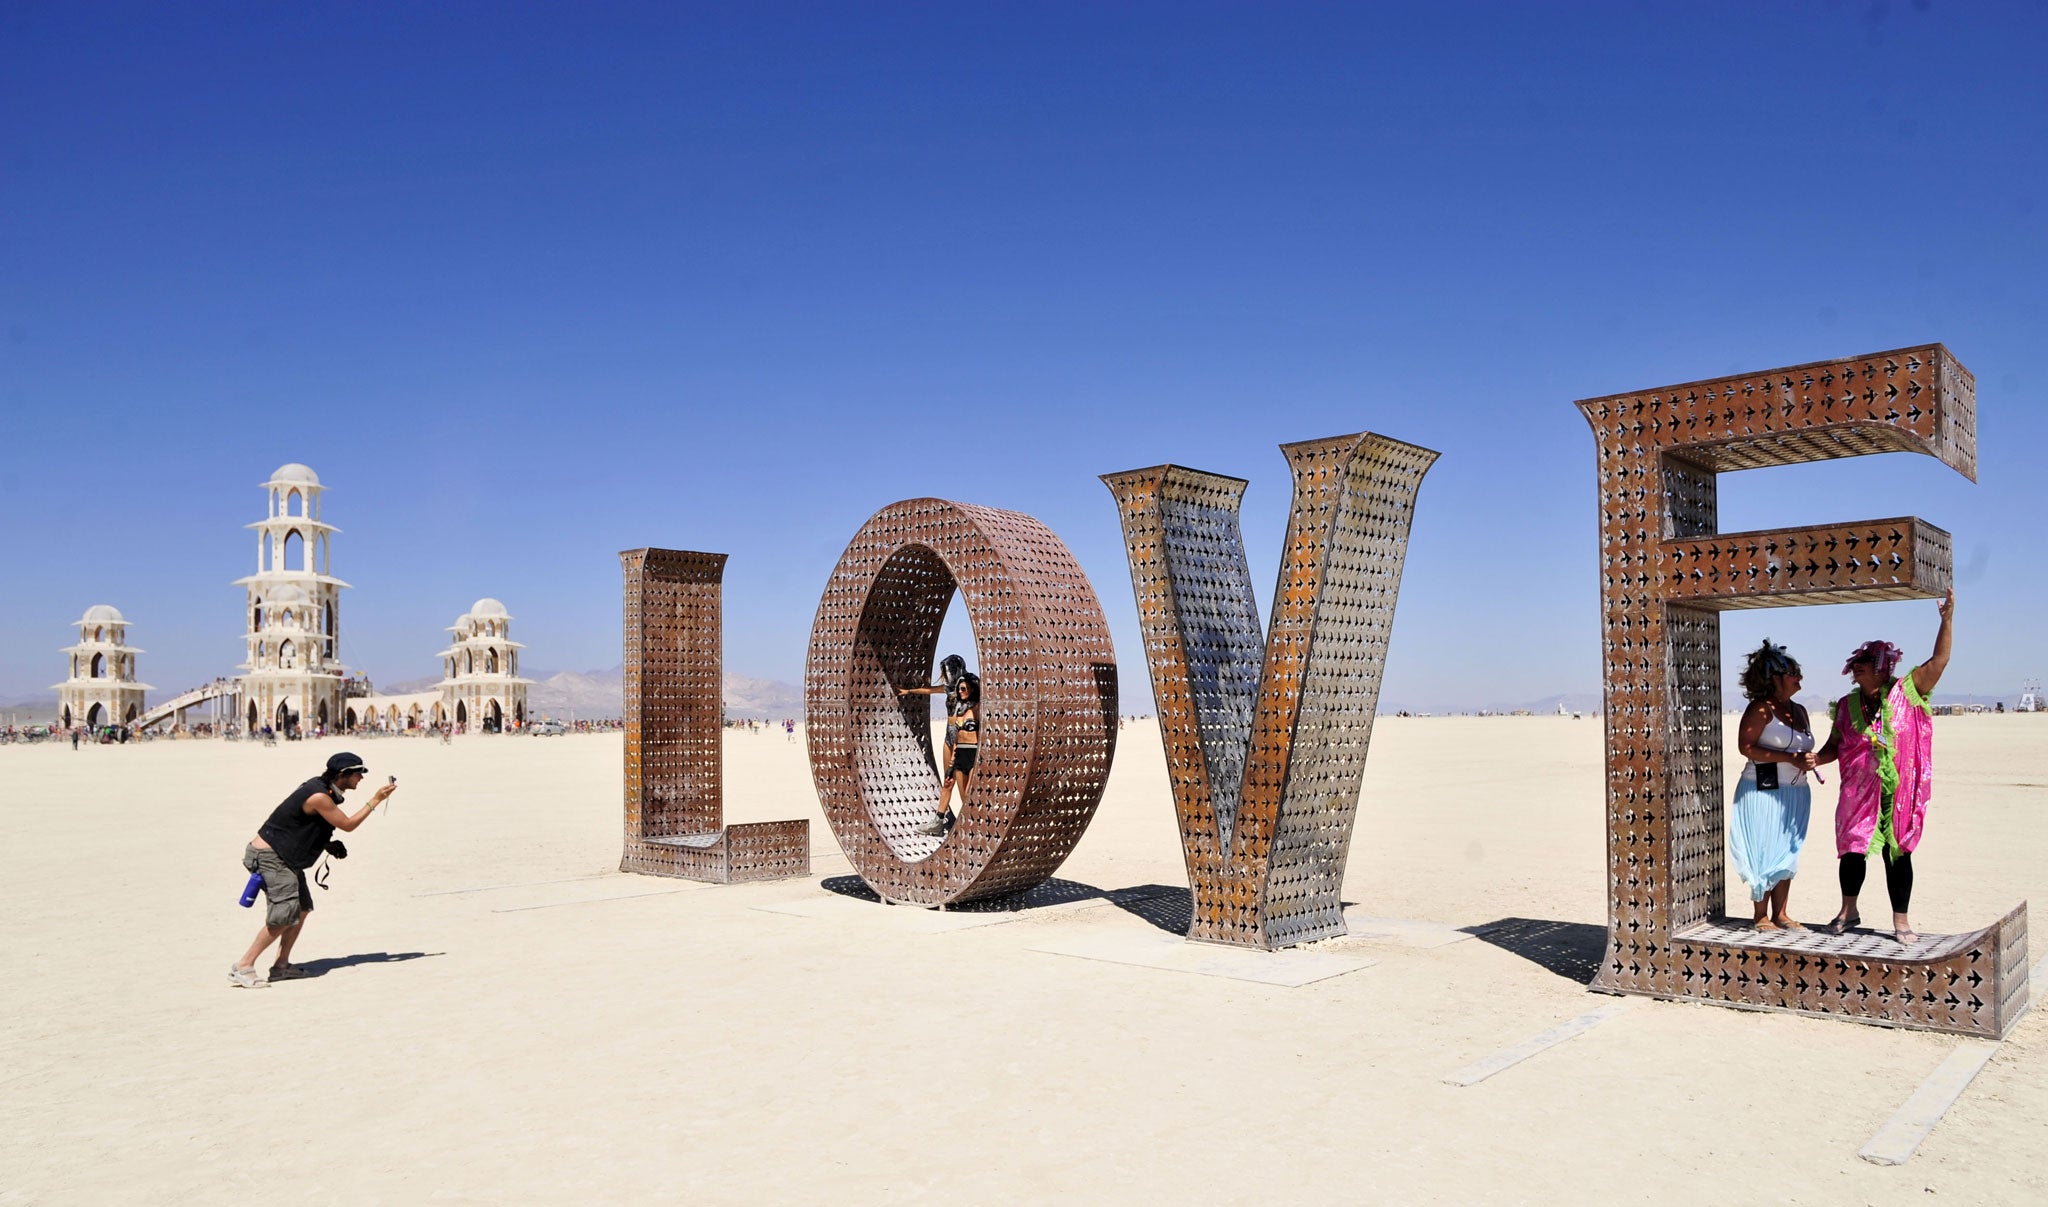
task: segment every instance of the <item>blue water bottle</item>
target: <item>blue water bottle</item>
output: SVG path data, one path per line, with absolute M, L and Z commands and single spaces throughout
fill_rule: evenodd
M 251 873 L 240 898 L 240 905 L 245 908 L 253 906 L 259 892 L 263 887 L 263 876 L 259 873 Z

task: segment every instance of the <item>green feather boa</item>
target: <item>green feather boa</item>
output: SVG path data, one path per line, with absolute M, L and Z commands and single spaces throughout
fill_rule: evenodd
M 1895 827 L 1895 801 L 1900 780 L 1895 751 L 1896 744 L 1889 688 L 1881 694 L 1877 726 L 1866 726 L 1861 690 L 1850 692 L 1847 698 L 1852 727 L 1866 738 L 1872 746 L 1881 793 L 1881 800 L 1876 837 L 1881 840 L 1888 860 L 1897 859 L 1902 852 L 1897 842 Z

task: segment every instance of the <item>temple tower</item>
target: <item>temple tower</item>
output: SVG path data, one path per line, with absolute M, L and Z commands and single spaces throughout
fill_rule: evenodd
M 59 692 L 59 717 L 66 728 L 82 725 L 95 729 L 109 725 L 124 725 L 134 721 L 143 711 L 149 685 L 136 681 L 136 657 L 145 651 L 126 645 L 126 620 L 118 609 L 101 603 L 88 609 L 78 622 L 79 642 L 60 651 L 69 657 L 69 678 L 53 687 Z
M 509 638 L 509 615 L 500 600 L 486 597 L 475 602 L 449 629 L 455 635 L 452 646 L 440 652 L 444 666 L 439 717 L 468 733 L 495 733 L 524 724 L 529 680 L 517 676 L 519 651 L 525 647 Z
M 321 520 L 323 486 L 311 468 L 292 462 L 277 469 L 263 486 L 268 498 L 267 517 L 247 526 L 257 533 L 257 572 L 235 582 L 245 588 L 246 656 L 239 679 L 238 719 L 252 731 L 268 724 L 281 733 L 321 726 L 333 730 L 343 726 L 345 669 L 338 658 L 339 590 L 350 585 L 331 576 L 331 537 L 339 530 Z

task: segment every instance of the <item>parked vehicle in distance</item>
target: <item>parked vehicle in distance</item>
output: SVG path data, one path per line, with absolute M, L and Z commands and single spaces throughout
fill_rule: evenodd
M 526 727 L 527 732 L 535 736 L 560 736 L 567 732 L 567 727 L 561 722 L 553 720 L 542 720 L 529 723 Z

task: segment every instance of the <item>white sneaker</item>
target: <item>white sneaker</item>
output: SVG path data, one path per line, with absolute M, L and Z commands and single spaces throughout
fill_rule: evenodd
M 268 980 L 259 975 L 253 968 L 245 969 L 238 966 L 230 966 L 230 983 L 232 987 L 247 988 L 265 988 L 269 986 Z

